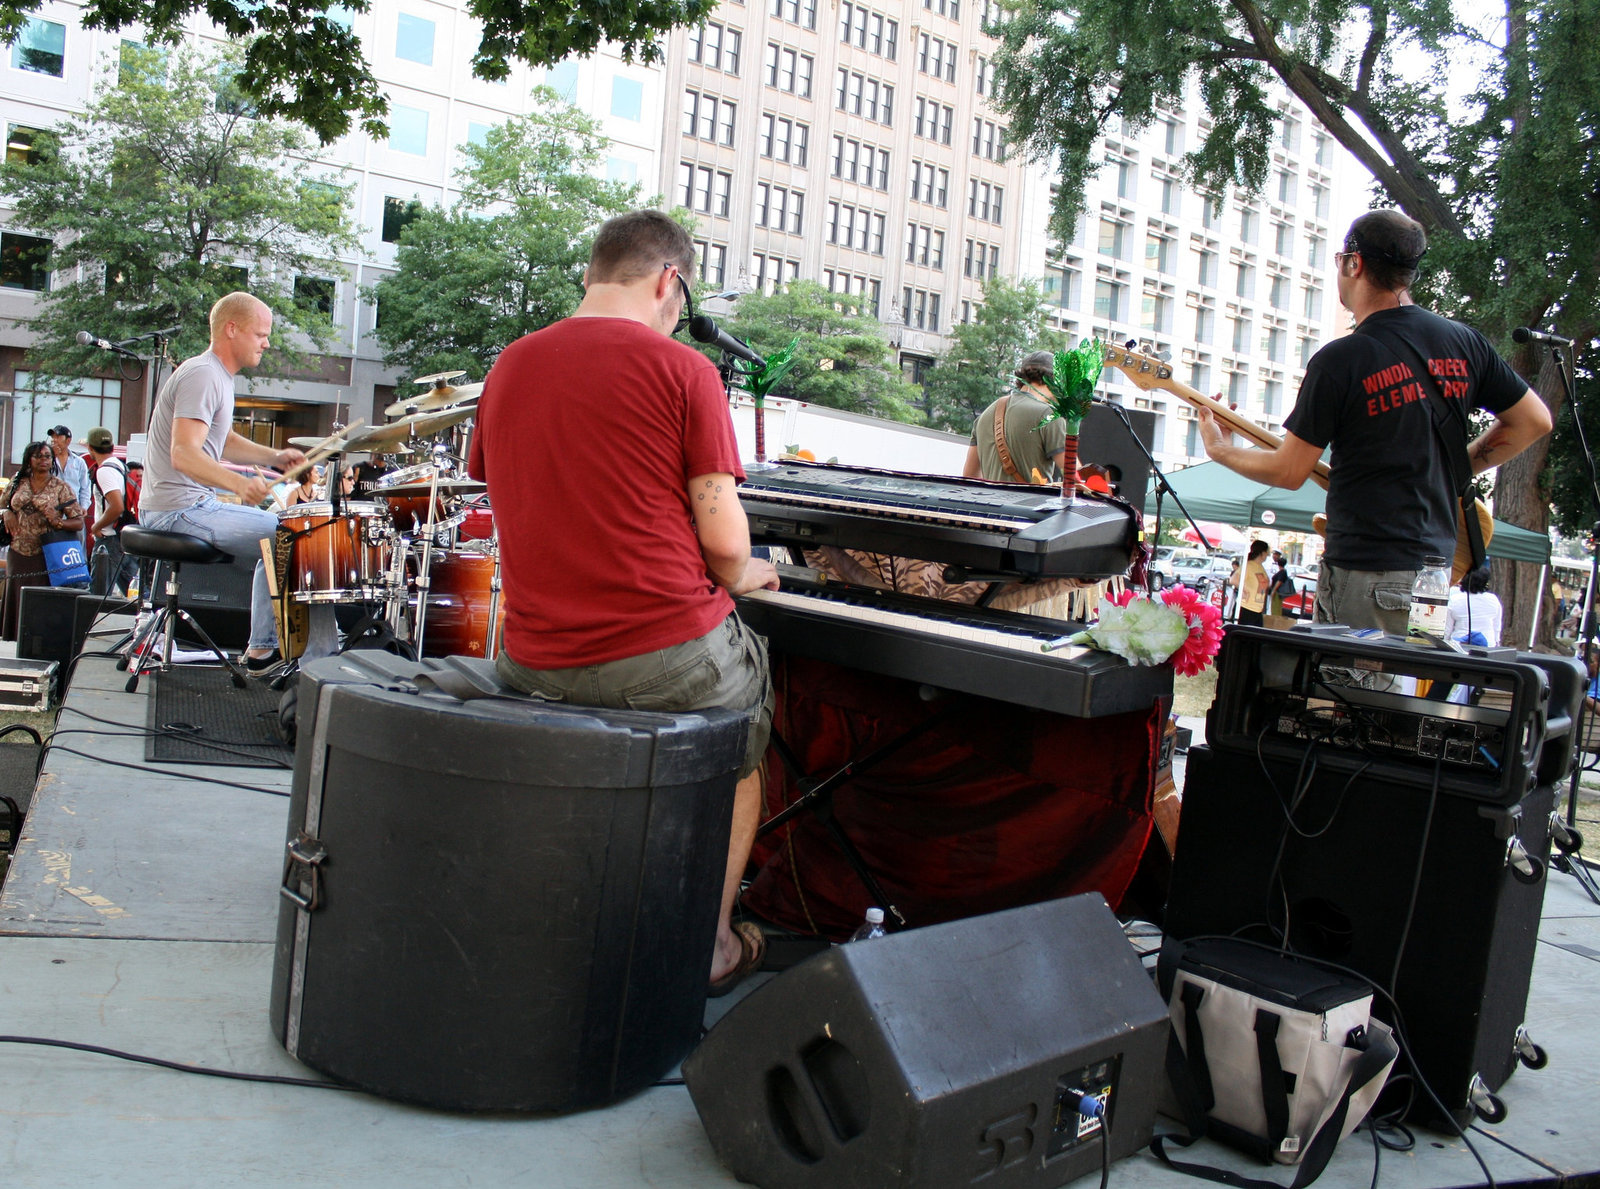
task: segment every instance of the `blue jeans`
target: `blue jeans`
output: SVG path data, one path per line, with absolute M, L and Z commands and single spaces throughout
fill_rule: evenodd
M 1404 636 L 1407 631 L 1412 588 L 1418 571 L 1363 571 L 1338 568 L 1324 560 L 1320 567 L 1315 605 L 1316 622 L 1341 624 L 1354 628 L 1378 628 L 1392 635 Z
M 154 530 L 179 532 L 205 540 L 233 556 L 236 567 L 253 566 L 249 646 L 252 650 L 277 648 L 276 626 L 259 541 L 274 537 L 278 522 L 275 514 L 261 509 L 223 502 L 214 496 L 208 496 L 187 508 L 171 511 L 141 511 L 140 526 Z

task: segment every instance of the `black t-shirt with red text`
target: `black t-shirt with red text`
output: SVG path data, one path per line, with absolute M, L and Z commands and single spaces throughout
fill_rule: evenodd
M 1331 446 L 1326 559 L 1340 568 L 1369 571 L 1419 569 L 1425 556 L 1453 556 L 1457 534 L 1457 504 L 1439 435 L 1435 433 L 1429 403 L 1436 390 L 1463 415 L 1442 418 L 1443 431 L 1464 436 L 1465 412 L 1477 406 L 1500 414 L 1522 397 L 1529 387 L 1476 330 L 1413 305 L 1371 313 L 1351 334 L 1328 343 L 1314 355 L 1284 429 L 1316 447 Z M 1414 374 L 1417 358 L 1432 372 L 1433 384 Z

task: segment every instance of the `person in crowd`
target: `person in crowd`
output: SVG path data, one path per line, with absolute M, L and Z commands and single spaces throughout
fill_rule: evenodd
M 1283 599 L 1293 593 L 1293 583 L 1288 573 L 1286 559 L 1282 553 L 1275 550 L 1272 554 L 1274 569 L 1269 579 L 1268 596 L 1271 613 L 1275 616 L 1281 616 Z
M 85 442 L 95 463 L 92 479 L 95 519 L 90 527 L 91 553 L 90 558 L 91 592 L 106 595 L 114 588 L 125 595 L 137 569 L 137 563 L 123 552 L 120 540 L 120 528 L 135 521 L 127 506 L 128 478 L 127 464 L 114 454 L 114 436 L 107 427 L 94 427 L 86 436 Z
M 0 638 L 16 641 L 21 588 L 50 585 L 42 538 L 52 530 L 69 530 L 82 533 L 84 526 L 83 510 L 74 492 L 64 480 L 53 473 L 54 458 L 51 443 L 36 440 L 24 448 L 20 469 L 7 490 L 3 523 L 11 538 L 7 559 L 3 614 L 0 618 Z
M 1444 635 L 1449 640 L 1497 648 L 1501 641 L 1503 611 L 1501 601 L 1489 588 L 1490 566 L 1486 563 L 1464 575 L 1461 585 L 1451 591 L 1446 611 Z
M 1232 620 L 1237 610 L 1239 597 L 1242 568 L 1241 560 L 1236 557 L 1232 560 L 1230 573 L 1224 582 L 1224 604 L 1223 613 L 1225 621 Z
M 1334 261 L 1340 302 L 1355 317 L 1355 332 L 1332 340 L 1313 356 L 1277 449 L 1239 447 L 1206 409 L 1198 413 L 1209 457 L 1256 481 L 1295 490 L 1305 482 L 1324 449 L 1331 446 L 1327 541 L 1319 576 L 1315 614 L 1318 620 L 1405 634 L 1413 582 L 1427 556 L 1452 557 L 1456 548 L 1460 491 L 1471 476 L 1452 474 L 1458 468 L 1478 472 L 1502 464 L 1551 431 L 1551 418 L 1543 401 L 1475 330 L 1427 311 L 1413 302 L 1411 291 L 1427 243 L 1423 226 L 1397 210 L 1373 210 L 1354 220 Z M 1471 408 L 1486 408 L 1495 418 L 1483 432 L 1468 442 L 1466 414 Z
M 209 312 L 210 348 L 180 364 L 159 390 L 150 424 L 146 479 L 141 496 L 141 524 L 150 529 L 174 531 L 202 538 L 233 556 L 234 564 L 254 569 L 249 642 L 243 661 L 250 672 L 260 674 L 272 669 L 277 661 L 276 629 L 259 542 L 275 534 L 278 517 L 263 508 L 277 475 L 263 472 L 262 467 L 290 467 L 304 460 L 303 452 L 292 447 L 279 450 L 253 441 L 232 430 L 235 374 L 258 365 L 271 340 L 272 312 L 266 304 L 247 292 L 233 292 L 219 299 Z M 223 461 L 256 467 L 256 474 L 244 475 L 223 465 Z M 218 497 L 218 489 L 233 493 L 240 502 L 228 504 Z
M 59 424 L 46 431 L 52 455 L 52 473 L 63 480 L 72 491 L 80 506 L 86 512 L 93 507 L 93 495 L 88 466 L 84 459 L 71 450 L 72 432 L 65 424 Z
M 1023 357 L 1014 374 L 1016 390 L 996 400 L 981 412 L 975 423 L 963 469 L 963 476 L 993 481 L 1032 482 L 1035 470 L 1043 479 L 1059 482 L 1066 437 L 1066 424 L 1060 418 L 1039 424 L 1050 412 L 1050 393 L 1045 381 L 1054 371 L 1054 355 L 1048 351 L 1035 351 Z
M 1263 626 L 1269 580 L 1265 571 L 1264 559 L 1270 550 L 1265 541 L 1256 540 L 1251 543 L 1240 581 L 1238 623 L 1250 626 Z
M 772 563 L 752 556 L 748 524 L 734 486 L 743 476 L 722 382 L 711 360 L 670 337 L 688 311 L 695 250 L 689 234 L 662 211 L 639 210 L 608 220 L 596 233 L 584 281 L 586 293 L 574 315 L 515 341 L 500 354 L 484 384 L 470 451 L 468 474 L 487 483 L 498 528 L 506 618 L 497 671 L 510 686 L 554 700 L 609 707 L 679 711 L 720 705 L 748 712 L 751 726 L 738 780 L 710 980 L 712 994 L 722 994 L 761 964 L 766 948 L 759 926 L 731 918 L 761 812 L 761 766 L 770 730 L 773 697 L 764 641 L 738 619 L 731 596 L 779 585 Z M 614 465 L 617 442 L 629 442 L 630 478 L 625 486 L 594 483 Z

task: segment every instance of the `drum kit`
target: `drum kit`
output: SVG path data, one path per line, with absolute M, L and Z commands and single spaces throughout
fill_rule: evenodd
M 290 444 L 306 450 L 309 463 L 331 459 L 327 500 L 290 505 L 280 511 L 276 553 L 282 655 L 293 660 L 306 651 L 311 609 L 323 605 L 362 607 L 423 656 L 495 656 L 505 612 L 500 599 L 500 562 L 484 485 L 464 474 L 466 437 L 483 385 L 451 385 L 463 371 L 420 378 L 429 391 L 387 406 L 388 423 L 376 426 L 355 424 L 327 438 L 290 438 Z M 339 496 L 348 454 L 423 457 L 427 460 L 383 472 L 357 500 Z

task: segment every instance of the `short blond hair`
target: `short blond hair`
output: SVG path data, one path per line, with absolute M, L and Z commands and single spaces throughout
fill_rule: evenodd
M 270 309 L 264 303 L 248 292 L 236 291 L 225 295 L 214 303 L 209 314 L 209 325 L 210 335 L 213 340 L 220 338 L 229 322 L 242 323 L 249 315 L 261 310 Z

